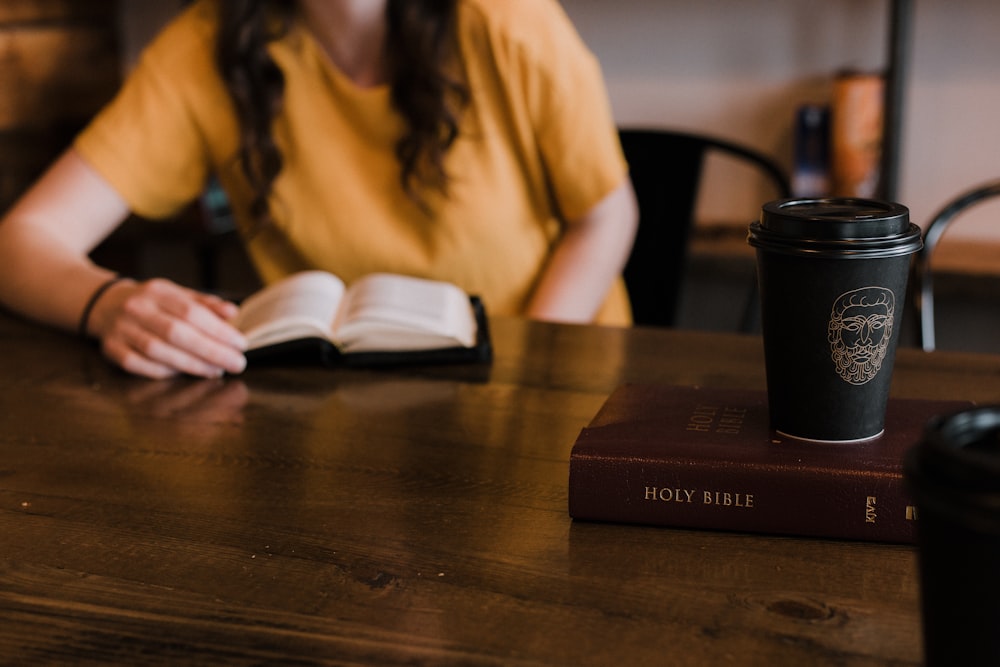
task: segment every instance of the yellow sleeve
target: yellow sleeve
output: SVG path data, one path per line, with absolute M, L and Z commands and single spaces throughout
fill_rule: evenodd
M 117 95 L 76 138 L 74 146 L 81 156 L 115 187 L 136 213 L 151 218 L 167 217 L 181 209 L 203 190 L 212 163 L 233 150 L 235 131 L 227 95 L 215 71 L 212 52 L 214 24 L 207 3 L 201 2 L 192 6 L 171 23 L 149 46 Z
M 563 217 L 569 220 L 579 218 L 622 183 L 627 171 L 600 63 L 583 41 L 558 3 L 533 1 L 535 11 L 547 14 L 544 21 L 535 20 L 534 24 L 543 32 L 524 44 L 526 60 L 522 71 L 524 89 L 535 123 L 538 143 L 551 181 L 550 185 Z

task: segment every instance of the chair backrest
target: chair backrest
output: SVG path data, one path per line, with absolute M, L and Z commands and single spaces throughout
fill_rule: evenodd
M 667 130 L 622 128 L 619 133 L 638 201 L 640 219 L 636 240 L 624 272 L 624 276 L 636 324 L 671 326 L 675 324 L 684 275 L 689 237 L 693 226 L 706 155 L 714 151 L 743 161 L 759 170 L 774 185 L 776 197 L 789 197 L 790 187 L 784 171 L 770 158 L 755 150 L 713 137 Z M 753 285 L 748 285 L 748 308 L 756 308 L 756 293 Z M 751 328 L 749 310 L 744 315 L 743 329 Z
M 926 351 L 933 351 L 936 347 L 934 304 L 932 257 L 944 232 L 958 215 L 967 211 L 975 205 L 992 198 L 1000 196 L 1000 179 L 982 184 L 964 192 L 948 202 L 932 216 L 924 231 L 924 246 L 914 259 L 909 292 L 911 296 L 911 305 L 914 309 L 920 346 Z

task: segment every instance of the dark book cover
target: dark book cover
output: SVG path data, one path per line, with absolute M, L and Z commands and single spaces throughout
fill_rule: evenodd
M 925 424 L 934 415 L 951 413 L 972 406 L 971 402 L 889 399 L 885 431 L 880 437 L 858 444 L 819 444 L 776 435 L 769 427 L 766 392 L 760 391 L 636 384 L 619 387 L 579 436 L 571 451 L 569 482 L 569 513 L 574 519 L 677 527 L 901 543 L 915 543 L 916 510 L 906 490 L 902 470 L 903 453 L 920 440 Z
M 491 363 L 493 355 L 489 324 L 484 305 L 479 297 L 471 296 L 470 301 L 477 324 L 477 340 L 473 347 L 458 346 L 418 350 L 396 350 L 343 353 L 328 340 L 316 337 L 298 339 L 250 350 L 246 354 L 249 366 L 263 366 L 314 365 L 336 367 L 370 367 L 473 363 Z

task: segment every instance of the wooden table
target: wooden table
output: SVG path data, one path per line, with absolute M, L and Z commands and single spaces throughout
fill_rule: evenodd
M 572 522 L 567 513 L 568 457 L 573 440 L 614 387 L 625 380 L 764 388 L 761 344 L 755 337 L 674 331 L 545 325 L 505 319 L 492 321 L 497 357 L 491 368 L 441 367 L 396 372 L 305 369 L 256 369 L 231 380 L 154 382 L 128 377 L 107 365 L 93 346 L 0 314 L 0 402 L 0 661 L 4 664 L 166 664 L 721 665 L 912 665 L 922 660 L 914 550 L 910 547 Z M 1000 357 L 900 351 L 894 383 L 894 395 L 1000 401 Z

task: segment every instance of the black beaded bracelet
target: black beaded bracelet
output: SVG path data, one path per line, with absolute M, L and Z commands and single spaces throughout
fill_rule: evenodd
M 78 330 L 78 334 L 82 337 L 86 337 L 88 324 L 92 309 L 103 294 L 111 287 L 115 284 L 125 279 L 125 277 L 116 275 L 102 283 L 91 295 L 83 309 L 79 323 Z

